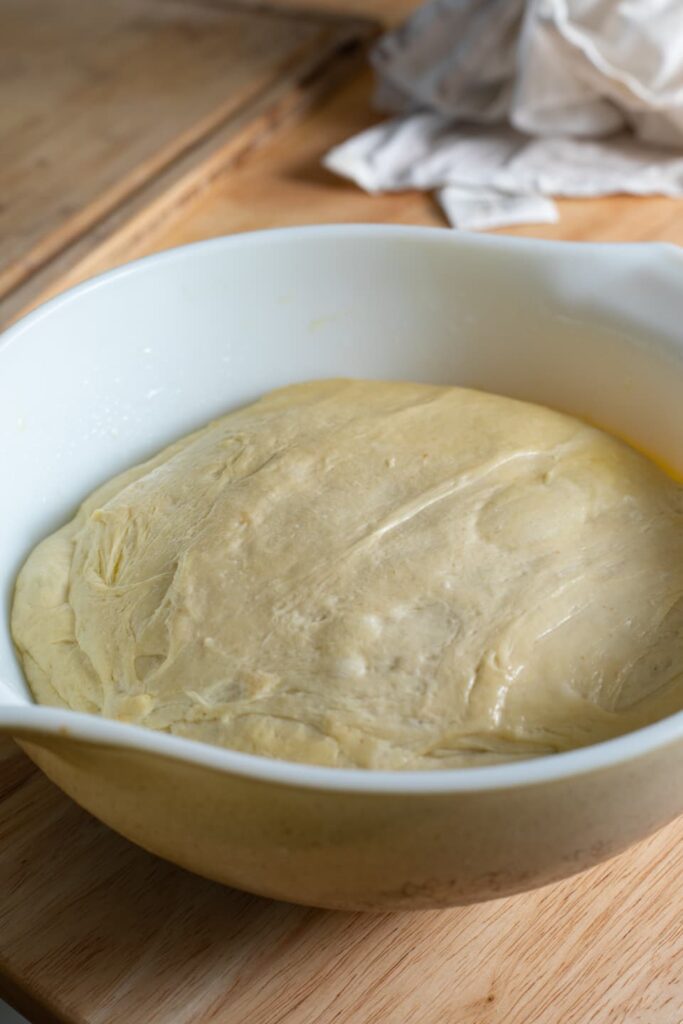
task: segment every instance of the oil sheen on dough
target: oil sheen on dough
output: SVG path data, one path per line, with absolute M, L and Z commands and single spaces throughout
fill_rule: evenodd
M 38 701 L 96 713 L 239 750 L 302 762 L 375 769 L 423 769 L 466 766 L 534 756 L 600 741 L 657 719 L 683 707 L 683 488 L 630 447 L 570 417 L 533 405 L 470 390 L 404 383 L 334 380 L 289 386 L 213 423 L 103 486 L 84 502 L 75 519 L 33 551 L 18 579 L 11 626 L 28 678 Z

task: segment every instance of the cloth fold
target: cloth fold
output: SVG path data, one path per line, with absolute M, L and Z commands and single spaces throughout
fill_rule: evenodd
M 458 227 L 477 228 L 557 219 L 551 196 L 597 196 L 617 193 L 683 195 L 683 5 L 680 0 L 493 0 L 433 0 L 400 27 L 382 37 L 371 58 L 377 76 L 376 105 L 397 116 L 334 148 L 325 158 L 326 166 L 372 192 L 434 188 L 449 220 Z

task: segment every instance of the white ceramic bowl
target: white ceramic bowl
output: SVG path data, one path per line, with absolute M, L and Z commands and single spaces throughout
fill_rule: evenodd
M 683 468 L 683 257 L 674 247 L 559 244 L 462 235 L 440 230 L 360 226 L 286 230 L 214 240 L 148 258 L 87 283 L 47 304 L 8 332 L 0 344 L 0 477 L 3 495 L 0 560 L 5 625 L 16 571 L 35 542 L 66 519 L 92 487 L 216 415 L 277 385 L 308 378 L 343 375 L 460 383 L 529 399 L 587 417 Z M 16 736 L 46 774 L 92 813 L 142 846 L 204 875 L 260 893 L 314 905 L 350 908 L 436 906 L 481 899 L 546 883 L 597 862 L 644 836 L 683 810 L 683 712 L 630 735 L 589 748 L 512 765 L 426 773 L 383 773 L 309 767 L 244 755 L 97 718 L 33 705 L 4 626 L 0 636 L 0 728 Z

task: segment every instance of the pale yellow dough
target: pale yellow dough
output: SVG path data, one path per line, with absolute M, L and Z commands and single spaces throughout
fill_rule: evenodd
M 102 487 L 84 502 L 75 519 L 34 550 L 19 576 L 12 618 L 13 634 L 37 700 L 100 714 L 228 747 L 290 760 L 377 769 L 445 768 L 527 757 L 593 743 L 651 722 L 683 706 L 683 489 L 650 461 L 615 439 L 568 416 L 537 406 L 470 390 L 403 383 L 335 380 L 302 384 L 280 390 L 213 423 Z

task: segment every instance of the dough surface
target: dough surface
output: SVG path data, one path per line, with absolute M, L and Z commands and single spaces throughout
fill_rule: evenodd
M 683 705 L 683 489 L 652 462 L 607 434 L 546 408 L 471 390 L 404 383 L 336 380 L 292 385 L 218 420 L 100 488 L 84 502 L 74 519 L 33 550 L 17 581 L 11 628 L 36 700 L 111 717 L 236 749 L 290 760 L 345 767 L 407 769 L 457 767 L 530 757 L 593 743 L 661 718 Z

